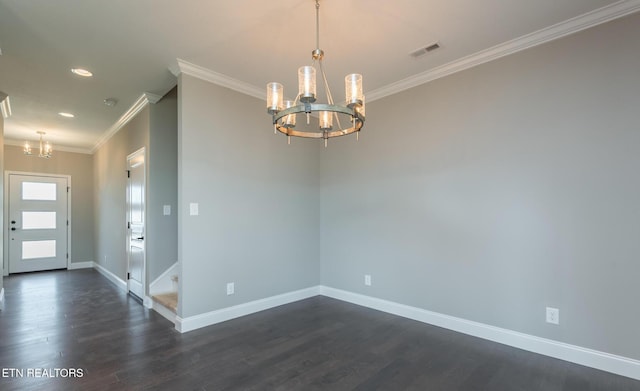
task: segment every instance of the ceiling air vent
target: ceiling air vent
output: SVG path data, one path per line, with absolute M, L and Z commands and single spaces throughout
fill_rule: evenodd
M 409 53 L 410 56 L 414 58 L 418 58 L 426 54 L 434 51 L 440 48 L 440 43 L 436 42 L 429 45 L 420 48 L 413 51 Z

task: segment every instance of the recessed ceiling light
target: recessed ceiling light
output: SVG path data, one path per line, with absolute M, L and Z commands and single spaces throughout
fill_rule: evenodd
M 74 68 L 70 70 L 72 71 L 71 72 L 77 75 L 85 77 L 89 77 L 93 76 L 92 72 L 82 68 Z
M 75 117 L 74 114 L 69 113 L 65 112 L 59 112 L 58 114 L 61 116 L 69 118 L 73 118 Z

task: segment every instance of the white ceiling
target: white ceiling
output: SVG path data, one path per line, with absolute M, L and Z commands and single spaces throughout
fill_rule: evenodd
M 35 139 L 37 130 L 44 130 L 54 145 L 89 151 L 144 92 L 165 94 L 177 81 L 170 71 L 180 59 L 248 84 L 260 92 L 269 81 L 281 81 L 285 86 L 285 94 L 296 89 L 297 67 L 311 63 L 310 54 L 315 44 L 314 0 L 257 1 L 167 0 L 0 0 L 0 91 L 9 95 L 13 115 L 5 120 L 5 138 L 14 140 Z M 325 65 L 334 95 L 341 94 L 344 74 L 363 73 L 365 95 L 380 97 L 461 68 L 521 49 L 640 9 L 640 0 L 428 0 L 320 0 L 320 46 L 325 52 Z M 438 40 L 443 48 L 417 59 L 410 57 L 408 53 Z M 85 79 L 70 73 L 72 67 L 84 67 L 95 73 L 93 78 Z M 103 105 L 104 98 L 115 98 L 120 101 L 114 108 Z M 77 117 L 68 120 L 56 114 L 61 111 L 73 112 Z M 270 130 L 270 120 L 265 115 L 265 131 Z

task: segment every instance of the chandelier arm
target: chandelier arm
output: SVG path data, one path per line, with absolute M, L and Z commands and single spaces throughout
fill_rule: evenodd
M 308 126 L 310 123 L 310 112 L 306 112 L 306 122 Z M 313 54 L 312 56 L 312 60 L 313 59 L 312 63 L 312 67 L 316 65 L 316 58 Z M 316 7 L 316 17 L 318 14 L 318 10 Z M 319 7 L 318 0 L 316 0 L 317 6 L 318 7 Z M 320 67 L 322 63 L 320 59 L 319 61 Z M 319 41 L 318 34 L 317 36 L 317 42 Z M 320 50 L 318 49 L 317 49 L 315 50 Z
M 327 100 L 330 105 L 334 105 L 334 103 L 328 83 L 323 65 L 323 63 L 321 60 L 319 61 L 321 73 L 325 87 L 326 94 L 327 96 Z M 336 112 L 333 113 L 339 129 L 341 130 L 343 129 L 341 125 L 340 119 Z
M 333 105 L 334 103 L 332 96 L 326 76 L 324 69 L 323 62 L 319 60 L 319 64 L 320 68 L 326 95 L 328 103 L 329 104 Z
M 353 133 L 358 133 L 363 126 L 365 119 L 363 115 L 356 110 L 348 107 L 326 104 L 306 103 L 285 109 L 273 115 L 273 121 L 275 130 L 288 136 L 319 139 L 325 139 L 347 135 Z M 352 127 L 345 129 L 335 130 L 331 131 L 327 130 L 315 131 L 303 131 L 281 124 L 279 121 L 287 115 L 302 113 L 307 113 L 307 108 L 312 112 L 329 111 L 335 113 L 340 113 L 352 116 L 354 119 Z

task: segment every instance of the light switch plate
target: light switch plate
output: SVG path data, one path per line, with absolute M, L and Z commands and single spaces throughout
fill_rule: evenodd
M 164 205 L 163 208 L 163 215 L 167 216 L 171 215 L 171 206 L 169 205 Z
M 194 216 L 199 214 L 199 207 L 198 203 L 190 203 L 190 215 Z

